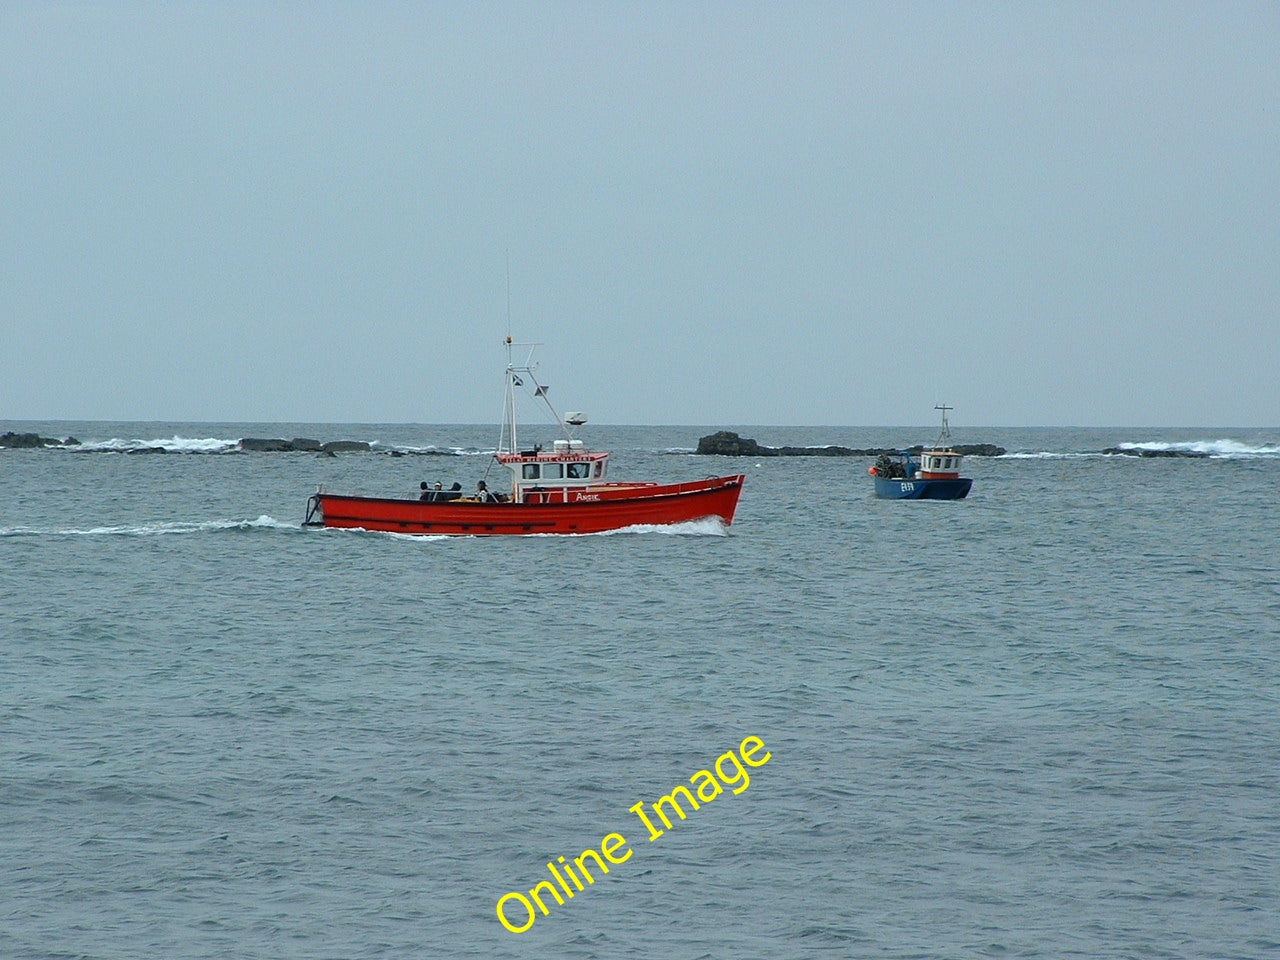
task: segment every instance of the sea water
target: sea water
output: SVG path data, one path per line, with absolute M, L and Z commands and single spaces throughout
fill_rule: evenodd
M 614 478 L 672 480 L 743 471 L 747 479 L 733 527 L 707 522 L 579 537 L 423 538 L 302 527 L 306 497 L 316 489 L 414 496 L 422 479 L 471 488 L 490 466 L 497 428 L 401 425 L 0 423 L 3 429 L 78 438 L 81 448 L 0 451 L 0 955 L 7 958 L 742 957 L 1265 957 L 1280 951 L 1280 564 L 1275 493 L 1280 474 L 1277 430 L 957 430 L 956 441 L 1000 443 L 1008 456 L 965 461 L 974 492 L 962 502 L 876 501 L 864 458 L 707 458 L 690 453 L 706 427 L 591 427 L 588 442 L 613 451 Z M 727 788 L 652 840 L 636 814 L 756 736 L 770 756 L 738 794 Z M 549 908 L 519 935 L 498 922 L 498 899 L 530 890 L 612 833 L 625 839 L 629 856 Z M 933 440 L 926 428 L 737 428 L 766 445 L 894 446 Z M 329 456 L 235 452 L 241 436 L 370 440 L 373 452 Z M 1097 453 L 1120 443 L 1211 456 L 1143 459 Z

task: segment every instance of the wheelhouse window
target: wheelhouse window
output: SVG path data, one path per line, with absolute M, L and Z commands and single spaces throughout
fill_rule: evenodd
M 590 464 L 585 462 L 574 462 L 566 465 L 567 476 L 571 479 L 587 479 L 590 474 Z
M 522 472 L 523 479 L 529 479 L 534 480 L 539 479 L 540 475 L 539 464 L 533 463 L 527 463 L 523 465 Z
M 560 479 L 563 475 L 563 465 L 559 463 L 548 463 L 542 465 L 542 473 L 541 475 L 543 479 Z

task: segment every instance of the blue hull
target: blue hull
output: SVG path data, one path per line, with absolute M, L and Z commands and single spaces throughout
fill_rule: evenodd
M 941 480 L 892 480 L 874 477 L 875 493 L 877 497 L 892 499 L 916 499 L 955 500 L 965 498 L 969 492 L 973 482 L 971 478 L 964 478 Z

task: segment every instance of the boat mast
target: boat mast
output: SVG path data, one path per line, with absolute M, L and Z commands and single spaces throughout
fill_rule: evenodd
M 509 445 L 508 452 L 515 453 L 519 451 L 516 435 L 515 385 L 517 381 L 512 361 L 512 351 L 513 339 L 511 329 L 510 259 L 509 249 L 505 251 L 506 297 L 506 315 L 508 331 L 505 340 L 507 351 L 507 366 L 504 419 L 509 426 Z M 498 449 L 501 453 L 501 437 Z
M 940 446 L 945 444 L 949 446 L 951 437 L 947 415 L 948 410 L 954 409 L 944 403 L 940 405 L 935 405 L 934 409 L 942 411 L 942 431 L 935 445 Z
M 502 430 L 498 450 L 503 451 L 503 443 L 509 441 L 506 452 L 519 453 L 517 430 L 517 388 L 523 388 L 529 391 L 535 400 L 540 399 L 566 439 L 572 441 L 576 439 L 570 427 L 586 423 L 586 418 L 580 414 L 570 414 L 570 419 L 563 418 L 551 402 L 549 396 L 549 386 L 540 383 L 537 377 L 537 369 L 532 359 L 538 343 L 515 343 L 509 333 L 505 340 L 508 355 L 507 377 Z M 514 346 L 529 346 L 529 353 L 522 365 L 515 365 L 512 353 Z
M 511 330 L 510 267 L 509 251 L 506 258 L 507 300 L 506 304 L 508 333 L 505 338 L 507 353 L 507 363 L 503 418 L 497 452 L 504 452 L 504 442 L 510 442 L 505 451 L 514 454 L 520 452 L 517 434 L 516 388 L 525 386 L 525 378 L 533 386 L 532 394 L 535 399 L 540 398 L 565 438 L 572 443 L 576 439 L 570 426 L 579 426 L 586 422 L 586 417 L 579 413 L 568 414 L 568 419 L 562 417 L 551 402 L 549 396 L 549 387 L 538 382 L 532 358 L 538 343 L 521 343 L 520 347 L 529 346 L 529 352 L 522 366 L 516 367 L 513 360 L 514 341 Z
M 508 435 L 504 438 L 510 442 L 506 452 L 514 453 L 518 451 L 516 417 L 516 399 L 515 388 L 519 381 L 516 375 L 512 359 L 513 338 L 509 332 L 505 340 L 507 352 L 507 360 L 504 419 L 504 428 L 503 433 Z M 502 438 L 500 438 L 499 452 L 502 452 Z

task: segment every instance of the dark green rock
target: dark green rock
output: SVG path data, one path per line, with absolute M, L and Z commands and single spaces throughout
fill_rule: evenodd
M 836 445 L 801 447 L 788 446 L 776 447 L 762 446 L 753 439 L 740 437 L 735 431 L 720 431 L 700 439 L 695 453 L 709 455 L 763 457 L 783 456 L 876 457 L 885 454 L 897 454 L 903 449 L 919 451 L 924 448 L 919 444 L 905 448 L 850 448 Z M 1006 452 L 1005 448 L 990 444 L 961 444 L 951 446 L 959 455 L 980 456 L 1001 456 Z

